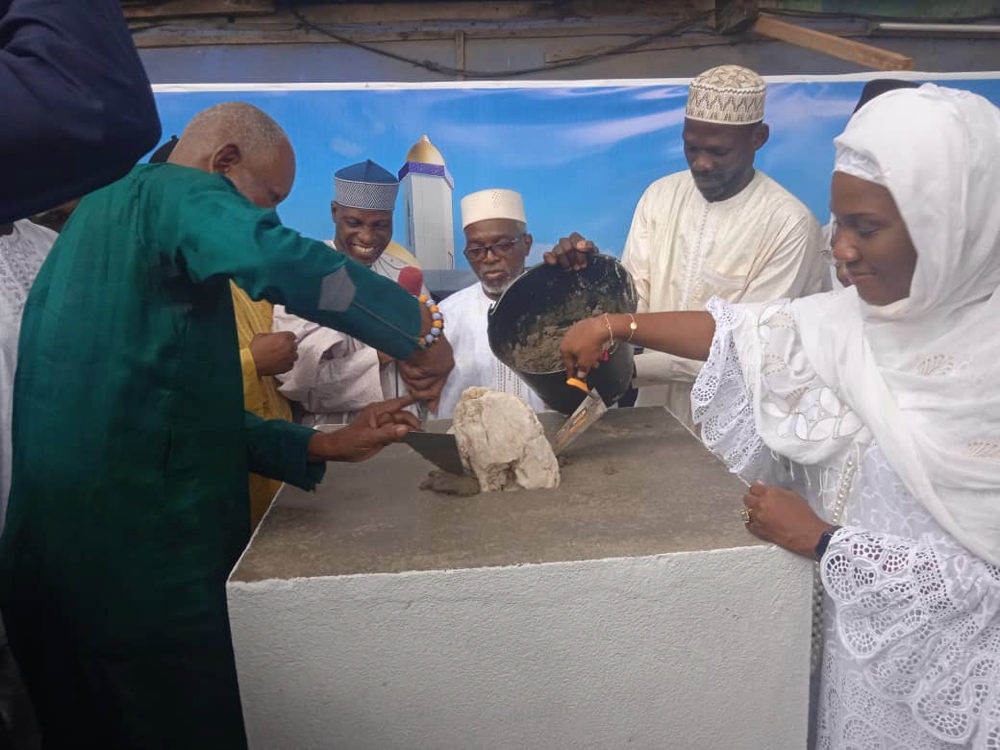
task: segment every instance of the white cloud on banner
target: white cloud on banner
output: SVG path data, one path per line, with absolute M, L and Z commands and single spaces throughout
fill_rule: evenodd
M 345 138 L 339 137 L 334 137 L 329 143 L 330 148 L 333 152 L 349 159 L 355 159 L 362 155 L 366 150 L 364 146 Z
M 833 96 L 828 85 L 815 90 L 810 90 L 794 84 L 776 84 L 769 88 L 765 109 L 765 120 L 783 129 L 793 125 L 808 125 L 818 119 L 844 120 L 845 125 L 856 104 L 857 97 Z
M 628 139 L 679 126 L 684 118 L 683 107 L 667 111 L 624 118 L 611 118 L 583 124 L 533 123 L 498 128 L 495 123 L 478 124 L 442 122 L 433 127 L 435 141 L 449 146 L 470 151 L 485 150 L 501 155 L 505 164 L 514 167 L 540 166 L 557 166 L 573 162 L 588 154 L 592 155 L 614 147 Z

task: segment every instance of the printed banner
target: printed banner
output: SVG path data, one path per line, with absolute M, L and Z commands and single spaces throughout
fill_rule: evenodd
M 321 240 L 333 236 L 329 205 L 333 195 L 333 173 L 341 167 L 370 158 L 395 173 L 420 173 L 406 155 L 426 135 L 446 169 L 423 170 L 443 181 L 433 200 L 452 202 L 455 267 L 466 268 L 459 212 L 459 198 L 473 191 L 499 186 L 521 192 L 535 243 L 532 261 L 561 237 L 577 230 L 607 252 L 620 256 L 638 198 L 653 180 L 686 167 L 681 140 L 687 81 L 671 81 L 490 84 L 358 85 L 162 85 L 155 87 L 165 135 L 180 134 L 187 121 L 201 109 L 228 100 L 247 101 L 267 111 L 285 128 L 296 151 L 298 168 L 293 192 L 278 210 L 285 224 Z M 769 79 L 766 114 L 771 139 L 758 153 L 756 165 L 799 197 L 824 224 L 828 217 L 828 193 L 833 154 L 832 139 L 843 130 L 866 80 L 880 75 Z M 911 77 L 974 91 L 1000 104 L 1000 73 Z M 395 218 L 395 241 L 407 246 L 405 191 L 401 190 Z M 413 152 L 419 158 L 436 161 L 435 152 L 424 147 Z

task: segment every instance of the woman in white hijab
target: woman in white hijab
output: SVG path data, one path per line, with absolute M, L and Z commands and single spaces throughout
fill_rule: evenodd
M 610 322 L 615 337 L 705 362 L 691 398 L 706 444 L 752 485 L 740 510 L 751 533 L 821 563 L 823 634 L 816 744 L 821 748 L 1000 748 L 1000 209 L 1000 109 L 969 93 L 929 85 L 884 94 L 857 113 L 835 142 L 837 155 L 830 196 L 836 221 L 832 255 L 845 266 L 853 287 L 799 300 L 740 306 L 712 300 L 708 311 L 634 316 L 611 316 L 583 321 L 568 332 L 561 347 L 567 368 L 580 374 L 599 364 Z

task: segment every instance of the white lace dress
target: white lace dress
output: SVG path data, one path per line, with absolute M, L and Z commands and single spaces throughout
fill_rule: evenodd
M 823 519 L 843 526 L 832 538 L 820 568 L 822 584 L 821 668 L 815 744 L 820 749 L 917 750 L 963 747 L 1000 750 L 1000 569 L 970 554 L 946 533 L 903 485 L 881 451 L 829 388 L 817 381 L 805 384 L 788 375 L 789 338 L 798 336 L 793 319 L 775 303 L 770 325 L 745 325 L 745 311 L 714 299 L 708 306 L 718 325 L 711 354 L 696 382 L 691 400 L 696 420 L 702 423 L 704 442 L 747 481 L 759 480 L 792 488 L 804 496 Z M 760 335 L 766 386 L 757 407 L 783 419 L 787 431 L 806 437 L 813 431 L 836 431 L 855 436 L 835 460 L 812 466 L 797 465 L 772 454 L 756 431 L 753 398 L 744 376 L 734 336 Z

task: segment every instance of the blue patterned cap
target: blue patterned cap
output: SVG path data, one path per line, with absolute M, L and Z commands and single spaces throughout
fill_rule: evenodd
M 398 179 L 391 173 L 371 160 L 346 167 L 336 172 L 334 177 L 335 201 L 341 206 L 368 210 L 393 211 L 399 187 Z

